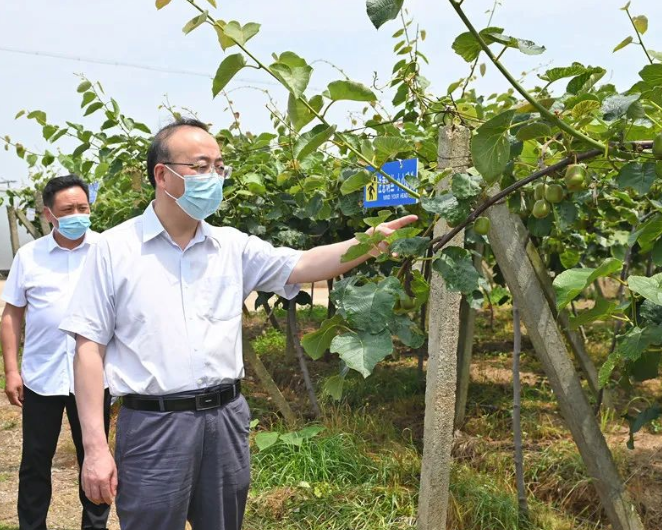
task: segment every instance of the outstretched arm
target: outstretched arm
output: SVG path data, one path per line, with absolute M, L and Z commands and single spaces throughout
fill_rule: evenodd
M 349 248 L 359 243 L 355 237 L 349 240 L 333 244 L 316 247 L 304 252 L 288 279 L 289 284 L 314 282 L 329 279 L 343 274 L 372 257 L 376 257 L 379 253 L 388 251 L 388 245 L 384 242 L 380 243 L 379 247 L 361 257 L 349 262 L 341 263 L 341 256 L 346 253 Z M 408 215 L 389 222 L 382 223 L 374 229 L 387 236 L 397 230 L 414 222 L 419 218 L 415 215 Z

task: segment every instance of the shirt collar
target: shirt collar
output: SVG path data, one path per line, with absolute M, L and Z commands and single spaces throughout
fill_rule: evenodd
M 67 249 L 59 245 L 55 239 L 54 235 L 55 229 L 53 228 L 47 237 L 48 247 L 48 252 L 52 252 L 54 249 L 58 248 L 64 250 L 68 250 L 74 251 L 85 246 L 90 244 L 95 241 L 98 234 L 88 229 L 85 234 L 84 238 L 81 244 L 76 247 L 72 249 Z
M 162 233 L 168 234 L 167 233 L 155 212 L 153 206 L 154 202 L 151 202 L 145 210 L 142 216 L 143 234 L 142 241 L 145 243 L 153 239 Z M 190 244 L 194 244 L 208 237 L 214 237 L 214 234 L 211 225 L 201 220 L 195 234 Z

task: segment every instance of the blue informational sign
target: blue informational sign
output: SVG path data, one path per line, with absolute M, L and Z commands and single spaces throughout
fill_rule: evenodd
M 417 203 L 417 199 L 396 185 L 390 182 L 382 175 L 375 173 L 372 181 L 365 186 L 364 191 L 364 207 L 367 208 L 413 204 Z M 383 171 L 397 181 L 408 187 L 412 186 L 405 181 L 405 176 L 413 176 L 415 179 L 418 175 L 418 160 L 414 158 L 400 161 L 388 162 L 381 167 Z M 374 168 L 368 168 L 368 170 L 374 172 Z
M 89 185 L 89 203 L 92 204 L 96 201 L 97 196 L 100 183 L 97 181 L 90 184 Z

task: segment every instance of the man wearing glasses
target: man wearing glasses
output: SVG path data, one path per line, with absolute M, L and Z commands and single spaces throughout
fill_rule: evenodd
M 86 495 L 93 501 L 111 503 L 117 495 L 117 510 L 123 530 L 183 530 L 188 519 L 194 530 L 238 530 L 242 523 L 249 485 L 249 409 L 239 383 L 244 374 L 241 341 L 242 304 L 252 290 L 271 291 L 292 299 L 301 284 L 336 277 L 368 259 L 368 255 L 346 264 L 339 260 L 356 239 L 303 251 L 277 247 L 230 227 L 213 227 L 203 220 L 217 210 L 223 197 L 223 180 L 230 172 L 223 164 L 218 144 L 202 122 L 184 118 L 158 131 L 149 149 L 146 169 L 156 197 L 142 215 L 105 232 L 91 254 L 61 329 L 76 335 L 75 384 L 85 448 L 82 482 Z M 124 398 L 117 425 L 115 460 L 111 455 L 103 431 L 103 379 L 104 371 L 112 394 Z M 385 235 L 416 220 L 416 216 L 407 216 L 378 227 Z

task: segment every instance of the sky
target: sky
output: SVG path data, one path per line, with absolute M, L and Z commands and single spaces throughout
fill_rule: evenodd
M 210 26 L 204 26 L 185 36 L 180 28 L 197 13 L 185 0 L 175 0 L 158 12 L 152 0 L 0 0 L 0 136 L 7 135 L 31 149 L 42 152 L 47 146 L 35 121 L 13 118 L 20 109 L 45 111 L 50 122 L 76 121 L 94 125 L 99 120 L 81 117 L 78 73 L 101 83 L 107 95 L 116 98 L 124 113 L 146 123 L 153 131 L 168 122 L 168 113 L 158 107 L 167 100 L 174 105 L 193 109 L 201 119 L 221 128 L 232 123 L 225 100 L 212 98 L 211 79 L 224 55 Z M 365 0 L 217 0 L 218 9 L 214 9 L 204 0 L 197 0 L 219 19 L 261 23 L 261 32 L 248 43 L 251 51 L 268 63 L 273 52 L 294 51 L 311 62 L 320 58 L 335 64 L 355 80 L 371 85 L 375 71 L 380 84 L 386 84 L 395 60 L 392 35 L 401 25 L 393 20 L 376 31 L 365 14 Z M 504 28 L 506 34 L 533 41 L 547 48 L 541 56 L 528 56 L 509 50 L 503 61 L 514 74 L 531 71 L 525 85 L 535 84 L 535 72 L 576 62 L 607 68 L 605 79 L 624 91 L 634 83 L 646 60 L 640 47 L 632 45 L 614 54 L 611 50 L 633 31 L 625 12 L 620 10 L 626 0 L 499 0 L 491 25 Z M 465 29 L 447 0 L 404 0 L 410 16 L 428 33 L 420 48 L 431 62 L 422 72 L 432 82 L 431 91 L 442 96 L 450 83 L 468 74 L 468 65 L 450 49 L 453 39 Z M 286 92 L 261 71 L 245 68 L 227 87 L 244 129 L 256 132 L 271 130 L 265 88 L 282 105 L 286 100 Z M 647 14 L 651 23 L 644 39 L 648 48 L 662 51 L 662 3 L 657 0 L 631 0 L 632 15 Z M 0 180 L 26 181 L 28 166 L 13 153 L 0 150 Z M 495 0 L 465 0 L 463 6 L 478 29 L 484 27 Z M 317 93 L 341 75 L 325 62 L 317 62 L 308 94 Z M 509 87 L 497 71 L 488 65 L 486 76 L 475 83 L 477 93 L 487 95 Z M 350 111 L 361 111 L 361 103 L 337 104 L 331 119 L 345 124 Z M 6 230 L 4 215 L 0 215 L 0 238 Z M 118 63 L 140 65 L 150 69 L 132 68 Z

